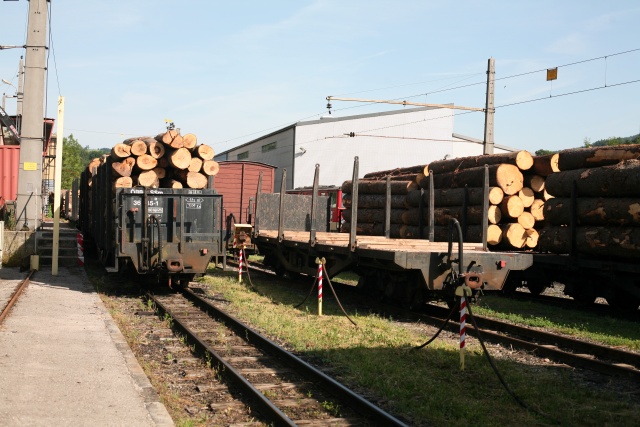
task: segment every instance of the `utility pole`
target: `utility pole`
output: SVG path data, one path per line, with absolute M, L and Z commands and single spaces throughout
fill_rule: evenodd
M 485 116 L 484 139 L 484 149 L 483 154 L 494 154 L 494 114 L 495 116 L 494 100 L 495 64 L 495 59 L 490 57 L 488 61 L 487 80 Z
M 42 176 L 42 163 L 44 136 L 44 100 L 47 40 L 48 0 L 30 0 L 29 7 L 25 62 L 23 105 L 24 111 L 22 118 L 20 157 L 20 168 L 18 174 L 18 191 L 16 205 L 16 229 L 21 230 L 34 230 L 38 228 L 40 221 L 40 214 L 37 201 L 41 200 Z
M 24 59 L 21 55 L 19 66 L 18 83 L 17 94 L 16 92 L 17 100 L 17 109 L 16 114 L 17 118 L 16 123 L 20 132 L 21 125 L 20 127 L 21 118 L 23 111 L 23 105 L 24 83 L 24 76 L 25 70 Z

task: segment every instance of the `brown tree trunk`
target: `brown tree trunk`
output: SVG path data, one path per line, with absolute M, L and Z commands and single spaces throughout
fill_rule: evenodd
M 640 159 L 640 145 L 626 145 L 582 148 L 563 150 L 559 152 L 558 167 L 560 171 L 564 171 L 578 169 L 612 165 L 619 163 L 620 161 L 632 159 Z
M 528 230 L 534 228 L 536 220 L 535 219 L 533 215 L 529 212 L 525 211 L 519 217 L 518 215 L 517 222 L 526 230 Z
M 577 227 L 576 234 L 576 249 L 581 253 L 603 256 L 609 256 L 625 258 L 640 258 L 640 227 L 611 227 Z M 564 254 L 570 252 L 570 227 L 548 226 L 539 231 L 539 249 L 555 253 Z
M 425 165 L 416 165 L 418 166 L 404 167 L 382 171 L 368 173 L 364 175 L 363 179 L 382 178 L 386 178 L 386 176 L 393 176 L 411 174 L 423 173 Z
M 448 226 L 450 219 L 454 218 L 461 222 L 463 217 L 464 211 L 462 206 L 451 206 L 447 207 L 438 207 L 434 209 L 434 225 Z M 474 205 L 467 208 L 466 223 L 472 225 L 482 224 L 483 211 L 482 206 L 478 205 Z M 409 225 L 419 225 L 420 217 L 420 211 L 418 207 L 412 209 L 404 210 L 402 216 L 402 223 Z M 490 206 L 488 212 L 488 223 L 497 224 L 500 220 L 502 215 L 499 209 L 495 206 Z M 427 225 L 429 213 L 425 208 L 422 219 L 423 225 Z
M 91 160 L 87 167 L 87 168 L 89 172 L 89 176 L 92 176 L 94 172 L 94 168 L 95 170 L 101 163 L 99 158 L 95 158 Z
M 357 216 L 358 223 L 378 223 L 385 224 L 385 209 L 358 209 Z M 406 210 L 402 209 L 392 209 L 390 213 L 390 222 L 394 224 L 401 224 L 403 214 Z M 342 212 L 343 217 L 346 221 L 350 221 L 352 212 L 351 210 L 347 209 Z
M 206 160 L 205 162 L 204 160 L 201 170 L 201 172 L 208 176 L 215 176 L 219 171 L 219 163 L 213 160 Z
M 539 175 L 524 175 L 524 186 L 531 188 L 535 192 L 540 192 L 544 191 L 545 187 L 545 178 Z
M 524 151 L 486 155 L 457 158 L 436 161 L 431 163 L 424 168 L 423 173 L 428 176 L 430 173 L 439 174 L 460 171 L 466 169 L 482 167 L 485 165 L 492 165 L 507 164 L 514 165 L 521 170 L 529 170 L 533 165 L 533 157 L 528 151 Z
M 378 194 L 382 195 L 386 194 L 386 181 L 369 181 L 361 180 L 358 185 L 358 190 L 359 194 Z M 392 194 L 401 195 L 406 195 L 409 191 L 416 190 L 418 187 L 417 183 L 409 181 L 391 181 L 390 184 Z M 342 191 L 351 194 L 353 185 L 351 181 L 345 181 L 342 186 Z
M 545 184 L 547 192 L 556 197 L 570 197 L 574 180 L 577 184 L 578 197 L 637 197 L 640 186 L 640 160 L 624 160 L 615 165 L 565 171 L 553 174 L 547 177 Z
M 640 198 L 576 198 L 577 225 L 589 226 L 618 225 L 620 226 L 640 225 Z M 553 225 L 569 225 L 571 220 L 571 198 L 555 198 L 545 202 L 544 215 L 548 222 Z
M 214 149 L 207 145 L 202 144 L 195 147 L 194 152 L 197 156 L 204 160 L 212 160 L 215 154 Z
M 157 165 L 157 160 L 150 155 L 145 154 L 136 158 L 136 165 L 140 170 L 147 171 L 154 169 Z
M 119 188 L 131 188 L 133 184 L 133 181 L 131 177 L 120 177 L 114 180 L 113 183 L 113 187 L 114 189 Z
M 147 144 L 140 139 L 131 139 L 123 141 L 124 144 L 129 146 L 131 155 L 135 156 L 139 156 L 147 153 Z
M 506 197 L 501 203 L 500 208 L 503 216 L 511 218 L 518 218 L 524 211 L 524 206 L 521 198 L 516 195 Z
M 203 161 L 203 160 L 198 157 L 192 157 L 190 163 L 189 167 L 187 169 L 192 172 L 198 172 L 202 169 Z
M 179 181 L 172 179 L 165 179 L 161 181 L 161 184 L 162 188 L 171 188 L 178 189 L 183 188 L 183 184 Z
M 380 223 L 372 224 L 374 223 L 360 223 L 360 221 L 357 225 L 356 232 L 357 235 L 361 235 L 384 236 L 384 224 Z M 398 224 L 391 224 L 390 229 L 390 238 L 400 238 L 400 229 L 402 226 Z M 345 222 L 341 227 L 341 231 L 346 233 L 350 232 L 351 227 L 349 222 Z
M 135 158 L 129 157 L 120 162 L 113 162 L 112 164 L 113 176 L 118 177 L 127 177 L 131 176 L 135 163 Z
M 359 194 L 358 199 L 358 208 L 385 208 L 386 204 L 386 195 L 368 194 Z M 405 203 L 405 195 L 391 195 L 391 208 L 403 209 L 407 207 Z M 345 193 L 343 196 L 343 203 L 344 207 L 349 208 L 352 206 L 352 195 Z
M 147 170 L 137 175 L 137 185 L 138 185 L 150 188 L 157 188 L 159 185 L 159 180 L 157 174 L 152 170 Z
M 461 206 L 464 202 L 464 188 L 444 188 L 440 189 L 434 189 L 434 206 Z M 467 187 L 468 201 L 468 205 L 479 205 L 483 204 L 483 187 Z M 490 187 L 489 192 L 489 203 L 496 205 L 500 203 L 504 197 L 504 193 L 502 189 L 498 187 Z M 420 200 L 420 190 L 409 192 L 406 197 L 408 206 L 419 206 Z M 423 198 L 424 205 L 428 205 L 429 201 L 429 193 L 425 190 Z
M 530 208 L 530 212 L 536 221 L 542 221 L 545 219 L 544 210 L 545 204 L 545 200 L 541 199 L 535 199 Z
M 189 151 L 185 148 L 180 148 L 175 150 L 168 150 L 167 154 L 167 158 L 170 165 L 177 169 L 182 170 L 186 170 L 190 166 L 191 160 L 191 155 Z
M 188 133 L 190 134 L 185 134 L 183 137 L 183 144 L 184 148 L 186 148 L 190 150 L 192 150 L 196 147 L 197 143 L 197 138 L 194 134 Z
M 541 156 L 534 156 L 534 164 L 532 168 L 532 171 L 541 176 L 546 177 L 550 175 L 555 172 L 559 172 L 560 170 L 558 164 L 559 155 L 557 153 Z
M 518 192 L 518 197 L 522 200 L 524 208 L 529 208 L 532 204 L 535 199 L 535 195 L 532 189 L 527 187 L 523 187 L 523 189 Z
M 158 167 L 167 168 L 170 166 L 168 159 L 165 157 L 161 157 L 159 158 L 158 159 Z
M 206 188 L 208 181 L 206 176 L 198 172 L 192 172 L 185 170 L 179 170 L 175 171 L 176 178 L 177 176 L 184 185 L 185 183 L 187 187 L 195 189 L 199 189 Z
M 503 234 L 502 241 L 509 244 L 512 248 L 520 249 L 524 247 L 526 243 L 527 237 L 526 230 L 518 223 L 510 223 L 503 226 Z
M 510 195 L 517 194 L 523 187 L 523 177 L 522 173 L 518 167 L 510 164 L 489 165 L 489 186 L 500 187 L 506 195 Z M 434 188 L 462 188 L 466 185 L 470 187 L 482 187 L 484 180 L 485 169 L 483 165 L 482 167 L 463 169 L 456 172 L 451 172 L 439 174 L 434 174 Z M 425 177 L 419 185 L 423 188 L 428 188 L 428 181 Z
M 155 139 L 160 142 L 161 142 L 167 146 L 174 149 L 178 149 L 183 147 L 183 139 L 179 132 L 175 130 L 169 130 L 164 133 L 157 135 Z
M 128 145 L 120 143 L 117 143 L 111 150 L 111 157 L 115 160 L 121 160 L 130 156 L 131 154 L 131 149 Z
M 153 140 L 147 142 L 147 150 L 150 156 L 151 156 L 156 159 L 159 159 L 163 157 L 165 153 L 165 148 L 163 144 L 157 141 Z
M 153 169 L 159 179 L 162 179 L 166 177 L 166 169 L 161 167 L 157 167 Z
M 464 240 L 465 243 L 482 243 L 482 226 L 476 225 L 471 225 L 467 227 L 466 237 Z M 488 245 L 495 245 L 499 244 L 502 238 L 502 231 L 500 227 L 496 225 L 489 225 L 487 229 L 487 241 Z M 448 242 L 449 236 L 449 226 L 434 226 L 434 242 Z M 400 238 L 419 238 L 419 226 L 403 225 L 400 229 Z M 428 227 L 423 227 L 423 239 L 428 235 Z M 454 241 L 456 237 L 454 233 Z

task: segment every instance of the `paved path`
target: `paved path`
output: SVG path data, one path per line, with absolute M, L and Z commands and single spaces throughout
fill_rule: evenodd
M 172 426 L 173 422 L 149 382 L 123 337 L 88 280 L 84 270 L 77 268 L 61 268 L 58 277 L 51 276 L 50 271 L 38 271 L 4 323 L 0 327 L 0 425 L 8 426 Z M 0 272 L 0 306 L 4 306 L 12 291 L 6 290 L 17 285 L 16 277 L 23 278 L 28 274 L 2 268 Z

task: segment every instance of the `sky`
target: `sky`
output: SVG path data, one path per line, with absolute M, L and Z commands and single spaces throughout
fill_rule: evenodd
M 65 96 L 64 136 L 72 134 L 84 147 L 110 147 L 128 137 L 159 134 L 166 129 L 165 119 L 221 152 L 301 120 L 312 120 L 326 114 L 327 95 L 337 96 L 485 107 L 487 58 L 496 58 L 495 143 L 532 152 L 541 149 L 557 150 L 582 146 L 584 141 L 640 134 L 640 4 L 637 0 L 604 2 L 592 0 L 564 1 L 420 1 L 334 0 L 298 1 L 126 0 L 53 0 L 50 4 L 51 31 L 48 66 L 46 116 L 56 118 L 58 96 Z M 0 1 L 0 45 L 24 45 L 29 1 Z M 484 114 L 458 110 L 454 119 L 454 132 L 481 139 L 484 133 Z M 333 115 L 344 116 L 401 109 L 407 107 L 359 102 L 332 101 Z M 0 49 L 0 77 L 18 86 L 18 62 L 25 49 Z M 546 82 L 546 69 L 558 67 L 558 80 Z M 0 92 L 15 95 L 15 87 L 0 83 Z M 15 114 L 15 98 L 7 98 L 7 113 Z

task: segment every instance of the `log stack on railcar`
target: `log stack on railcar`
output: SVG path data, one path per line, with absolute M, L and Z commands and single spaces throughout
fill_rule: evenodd
M 80 177 L 80 208 L 78 225 L 83 233 L 87 249 L 94 249 L 107 271 L 120 271 L 129 265 L 139 274 L 187 283 L 197 274 L 205 272 L 210 259 L 222 253 L 221 219 L 222 199 L 208 184 L 209 178 L 217 174 L 220 165 L 213 160 L 214 150 L 205 144 L 198 145 L 194 134 L 181 135 L 175 129 L 170 129 L 154 138 L 148 137 L 131 138 L 115 145 L 109 154 L 91 161 Z

